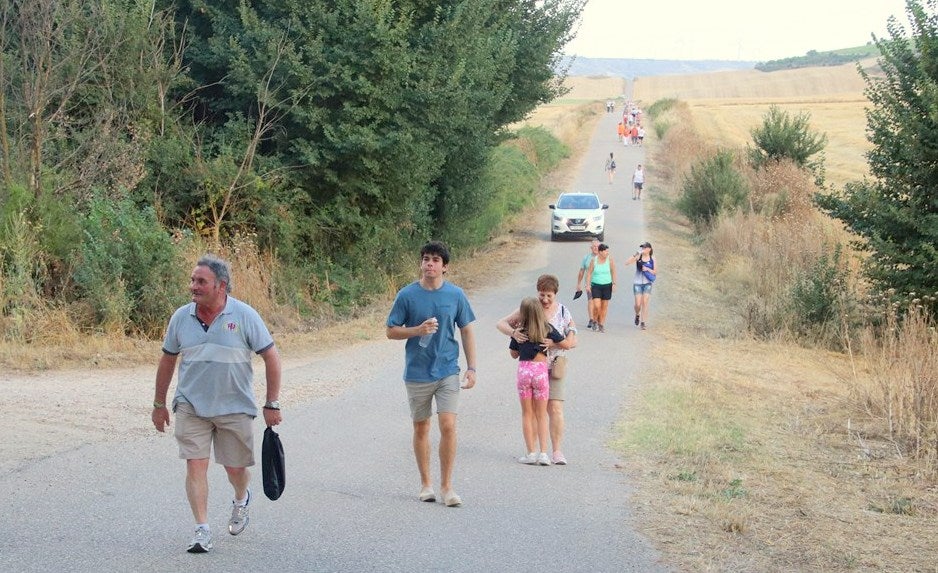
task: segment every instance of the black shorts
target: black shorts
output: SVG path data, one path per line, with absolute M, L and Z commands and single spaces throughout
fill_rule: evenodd
M 591 294 L 593 299 L 607 300 L 611 300 L 612 294 L 612 283 L 602 285 L 591 283 Z

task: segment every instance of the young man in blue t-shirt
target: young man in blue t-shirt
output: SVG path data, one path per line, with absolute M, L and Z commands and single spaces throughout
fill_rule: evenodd
M 404 381 L 409 400 L 414 429 L 413 445 L 421 480 L 420 501 L 436 501 L 430 474 L 430 435 L 432 402 L 435 398 L 441 436 L 439 448 L 442 500 L 449 507 L 461 506 L 462 501 L 452 488 L 451 477 L 457 449 L 456 420 L 460 388 L 471 389 L 476 383 L 476 353 L 472 323 L 476 318 L 462 289 L 443 279 L 450 259 L 446 244 L 435 241 L 426 244 L 421 250 L 421 278 L 398 291 L 387 321 L 387 338 L 397 340 L 406 340 Z M 460 387 L 459 346 L 455 338 L 456 327 L 460 334 L 467 367 L 462 386 Z

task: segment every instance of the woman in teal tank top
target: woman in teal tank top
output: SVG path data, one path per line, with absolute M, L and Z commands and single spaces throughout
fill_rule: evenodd
M 616 271 L 613 259 L 609 253 L 609 246 L 601 243 L 598 248 L 598 253 L 591 262 L 586 274 L 586 284 L 590 292 L 590 303 L 593 307 L 593 314 L 595 321 L 592 329 L 601 332 L 605 332 L 604 326 L 608 310 L 609 302 L 615 289 L 616 279 Z

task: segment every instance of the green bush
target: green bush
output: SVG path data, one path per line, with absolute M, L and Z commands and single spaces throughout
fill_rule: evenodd
M 74 280 L 82 295 L 95 309 L 98 325 L 111 330 L 133 331 L 151 335 L 159 335 L 171 311 L 185 301 L 185 295 L 177 286 L 185 283 L 183 262 L 179 259 L 170 237 L 157 220 L 151 208 L 140 209 L 130 201 L 93 200 L 83 223 L 84 239 L 80 245 L 81 260 L 74 272 Z
M 702 226 L 709 225 L 720 212 L 733 209 L 745 203 L 749 192 L 746 181 L 734 166 L 734 156 L 729 150 L 720 150 L 715 155 L 692 167 L 689 175 L 685 178 L 677 204 L 679 211 L 696 224 Z
M 847 271 L 843 264 L 842 247 L 838 243 L 829 256 L 825 251 L 815 262 L 805 264 L 791 288 L 791 299 L 792 317 L 795 331 L 802 335 L 827 335 L 839 329 L 848 281 Z
M 451 246 L 472 248 L 483 245 L 512 217 L 534 201 L 539 189 L 541 177 L 552 170 L 562 159 L 569 155 L 568 148 L 543 127 L 526 127 L 519 130 L 514 138 L 504 142 L 490 153 L 474 196 L 481 198 L 472 213 L 457 225 L 451 225 L 445 231 Z
M 655 118 L 672 109 L 677 103 L 679 101 L 675 98 L 664 98 L 657 100 L 646 109 L 646 112 L 650 117 Z
M 664 138 L 668 130 L 672 127 L 672 123 L 668 121 L 662 120 L 656 120 L 653 124 L 654 130 L 657 137 L 660 140 Z
M 779 162 L 786 158 L 795 162 L 798 166 L 809 170 L 815 175 L 816 183 L 822 187 L 824 176 L 824 156 L 823 151 L 827 143 L 827 136 L 813 132 L 809 128 L 810 113 L 804 112 L 793 116 L 773 105 L 764 116 L 762 125 L 751 130 L 754 146 L 748 149 L 751 164 L 757 169 L 770 161 Z

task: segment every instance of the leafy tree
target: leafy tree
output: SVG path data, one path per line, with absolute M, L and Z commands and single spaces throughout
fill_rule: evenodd
M 724 211 L 734 209 L 744 204 L 749 192 L 746 181 L 735 167 L 733 152 L 724 149 L 719 151 L 714 155 L 692 167 L 690 172 L 683 182 L 681 194 L 677 202 L 677 207 L 686 217 L 699 226 L 709 225 L 718 214 Z
M 177 3 L 177 22 L 185 23 L 191 37 L 184 61 L 199 88 L 190 100 L 192 116 L 202 127 L 198 143 L 200 160 L 189 165 L 168 165 L 163 181 L 178 179 L 178 173 L 193 174 L 198 184 L 172 193 L 174 217 L 190 216 L 217 228 L 219 210 L 206 210 L 206 205 L 231 206 L 224 211 L 228 225 L 256 225 L 257 204 L 272 212 L 284 208 L 305 225 L 296 236 L 302 246 L 297 255 L 322 255 L 347 263 L 361 258 L 364 267 L 399 258 L 400 250 L 445 228 L 448 223 L 479 211 L 479 203 L 490 199 L 478 183 L 491 149 L 500 141 L 502 129 L 562 92 L 553 68 L 584 3 L 579 0 L 557 0 L 540 3 L 517 0 L 450 0 L 441 2 L 368 0 L 288 0 L 281 2 L 183 0 Z M 247 156 L 248 151 L 255 157 L 242 175 L 229 160 L 226 168 L 206 170 L 221 155 Z M 251 138 L 230 136 L 236 132 L 263 133 L 251 150 Z M 242 184 L 229 183 L 239 173 Z
M 785 158 L 791 159 L 799 166 L 813 172 L 819 184 L 823 182 L 823 150 L 827 143 L 827 136 L 810 131 L 810 114 L 803 112 L 793 117 L 787 112 L 773 105 L 764 116 L 762 125 L 751 130 L 754 146 L 749 148 L 750 162 L 755 168 L 759 168 L 769 161 L 779 162 Z
M 817 201 L 821 208 L 842 221 L 864 240 L 857 245 L 870 253 L 865 266 L 867 274 L 882 291 L 900 303 L 908 303 L 920 296 L 933 316 L 938 310 L 934 297 L 938 289 L 938 102 L 938 16 L 934 13 L 935 3 L 929 2 L 927 11 L 918 0 L 908 0 L 906 12 L 911 26 L 911 39 L 906 38 L 905 29 L 892 17 L 888 23 L 889 39 L 874 39 L 883 56 L 879 60 L 882 76 L 874 76 L 861 69 L 861 73 L 867 85 L 866 94 L 873 106 L 867 112 L 868 138 L 874 148 L 866 155 L 872 178 L 850 183 L 840 193 L 818 196 Z

